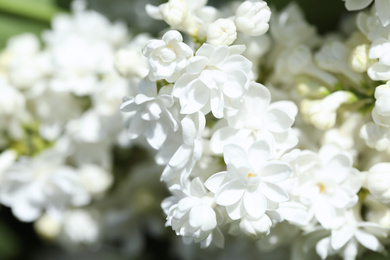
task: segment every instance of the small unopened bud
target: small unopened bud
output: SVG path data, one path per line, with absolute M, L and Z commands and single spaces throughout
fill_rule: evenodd
M 355 47 L 351 54 L 349 64 L 352 69 L 357 72 L 361 73 L 366 72 L 369 67 L 374 63 L 374 60 L 370 59 L 369 56 L 369 48 L 368 44 L 363 44 Z
M 267 32 L 269 26 L 268 22 L 269 22 L 271 16 L 271 12 L 269 7 L 268 7 L 266 2 L 262 1 L 253 2 L 249 1 L 244 1 L 239 7 L 236 13 L 235 20 L 236 25 L 238 30 L 250 36 L 259 36 Z
M 219 19 L 209 25 L 207 33 L 207 42 L 215 46 L 224 45 L 228 45 L 232 44 L 237 37 L 236 28 L 235 23 L 228 19 Z

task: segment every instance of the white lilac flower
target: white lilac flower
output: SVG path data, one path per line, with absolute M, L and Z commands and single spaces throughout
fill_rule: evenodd
M 167 32 L 163 35 L 162 40 L 151 40 L 144 45 L 143 52 L 144 56 L 148 58 L 148 62 L 150 67 L 149 78 L 154 81 L 164 79 L 171 83 L 176 81 L 182 74 L 188 59 L 193 56 L 193 52 L 191 48 L 183 42 L 183 38 L 179 32 L 175 30 L 172 30 Z
M 17 89 L 10 85 L 4 80 L 0 78 L 0 130 L 5 131 L 12 138 L 17 140 L 23 138 L 24 133 L 22 125 L 30 122 L 31 118 L 29 113 L 26 107 L 26 99 L 24 95 Z
M 301 75 L 306 75 L 314 78 L 321 81 L 329 86 L 333 86 L 338 80 L 332 75 L 318 68 L 314 62 L 310 48 L 306 45 L 302 44 L 296 46 L 293 48 L 288 48 L 281 52 L 276 61 L 275 66 L 275 71 L 273 76 L 273 80 L 277 82 L 288 83 L 292 81 L 296 76 Z
M 388 26 L 390 23 L 390 3 L 386 0 L 342 0 L 346 2 L 345 3 L 346 9 L 350 11 L 354 11 L 363 9 L 367 7 L 374 1 L 375 3 L 375 9 L 378 16 L 381 22 L 384 27 Z
M 44 41 L 53 64 L 53 76 L 50 80 L 50 86 L 54 89 L 60 91 L 69 91 L 79 96 L 89 95 L 95 91 L 95 86 L 99 80 L 99 75 L 103 75 L 114 71 L 114 59 L 116 49 L 124 43 L 127 38 L 127 27 L 122 23 L 116 23 L 112 24 L 106 17 L 94 11 L 84 10 L 83 7 L 76 7 L 75 14 L 71 16 L 63 14 L 55 17 L 52 22 L 52 30 L 45 32 L 43 36 Z
M 390 127 L 390 80 L 387 84 L 381 85 L 375 88 L 375 100 L 376 98 L 374 110 L 373 108 L 372 112 L 372 116 L 375 123 L 380 126 L 385 127 Z
M 215 46 L 224 45 L 229 45 L 233 43 L 236 39 L 237 38 L 236 27 L 233 21 L 232 21 L 228 19 L 223 19 L 221 18 L 212 23 L 208 26 L 207 33 L 207 43 L 208 43 Z
M 4 60 L 4 68 L 11 84 L 20 89 L 28 89 L 48 75 L 52 69 L 49 57 L 46 52 L 40 52 L 40 43 L 38 37 L 29 33 L 24 33 L 10 38 L 7 42 L 7 46 L 3 53 L 0 54 L 0 60 Z
M 385 81 L 390 80 L 390 38 L 390 34 L 384 38 L 377 38 L 373 41 L 369 51 L 369 58 L 374 60 L 379 59 L 373 65 L 368 68 L 367 72 L 369 76 L 372 80 L 380 80 Z
M 224 145 L 229 144 L 234 144 L 239 145 L 246 149 L 253 143 L 265 137 L 274 139 L 276 147 L 277 153 L 280 154 L 296 145 L 298 141 L 291 128 L 298 111 L 296 105 L 290 101 L 281 101 L 270 103 L 271 99 L 270 93 L 266 87 L 256 82 L 251 82 L 247 93 L 244 97 L 241 106 L 235 114 L 228 117 L 228 126 L 223 127 L 215 131 L 211 138 L 210 145 L 211 150 L 216 153 L 222 153 Z
M 139 94 L 135 97 L 130 97 L 126 98 L 121 106 L 121 111 L 131 113 L 130 117 L 129 134 L 129 139 L 135 139 L 144 134 L 149 145 L 155 149 L 159 149 L 166 139 L 169 129 L 173 131 L 178 131 L 179 126 L 170 108 L 174 105 L 174 100 L 171 95 L 165 94 L 158 95 L 156 83 L 146 80 L 142 80 L 139 85 Z
M 383 151 L 387 149 L 389 147 L 390 141 L 390 132 L 388 127 L 381 126 L 372 122 L 368 122 L 367 124 L 363 125 L 361 129 L 360 130 L 360 136 L 366 143 L 366 145 L 379 151 Z
M 90 197 L 88 193 L 84 188 L 76 171 L 72 168 L 63 164 L 63 157 L 54 150 L 46 150 L 34 158 L 23 157 L 11 167 L 7 171 L 4 177 L 0 194 L 0 199 L 3 204 L 12 208 L 13 214 L 22 221 L 28 222 L 36 220 L 44 211 L 57 219 L 61 219 L 67 206 L 83 206 L 90 202 Z
M 148 35 L 150 34 L 142 33 L 136 36 L 128 45 L 121 49 L 116 52 L 115 59 L 115 67 L 118 72 L 123 76 L 127 78 L 143 78 L 147 76 L 150 68 L 149 67 L 147 60 L 142 53 L 142 47 L 152 38 Z
M 254 2 L 248 1 L 244 1 L 238 8 L 235 16 L 234 21 L 238 30 L 248 35 L 253 36 L 258 36 L 262 35 L 268 31 L 269 25 L 268 23 L 270 19 L 271 15 L 271 11 L 266 2 L 264 1 L 258 1 Z
M 193 169 L 197 161 L 201 158 L 203 150 L 202 137 L 206 122 L 204 115 L 199 112 L 194 114 L 185 116 L 181 122 L 181 136 L 179 133 L 174 137 L 182 139 L 179 147 L 175 151 L 169 160 L 161 176 L 161 180 L 167 182 L 168 186 L 172 185 L 174 183 L 185 184 Z
M 347 211 L 345 223 L 339 227 L 331 230 L 331 235 L 324 238 L 319 241 L 316 246 L 316 250 L 321 259 L 326 259 L 329 255 L 333 255 L 337 254 L 341 256 L 345 259 L 355 259 L 362 252 L 360 246 L 378 252 L 382 252 L 384 248 L 378 239 L 378 236 L 382 238 L 387 236 L 388 229 L 384 228 L 377 224 L 363 221 L 360 212 L 361 207 L 358 205 Z
M 273 67 L 277 59 L 284 59 L 285 54 L 283 50 L 293 48 L 302 44 L 304 44 L 311 47 L 318 43 L 318 38 L 315 27 L 308 24 L 303 15 L 303 11 L 301 9 L 296 3 L 292 2 L 286 7 L 280 13 L 273 11 L 270 22 L 270 33 L 272 37 L 274 46 L 270 51 L 269 57 L 267 60 L 267 66 Z
M 355 71 L 359 73 L 361 73 L 366 72 L 371 65 L 376 61 L 372 59 L 370 59 L 369 54 L 369 45 L 367 44 L 360 44 L 353 49 L 349 60 L 349 66 Z
M 112 173 L 106 170 L 98 165 L 88 164 L 84 164 L 78 169 L 78 173 L 80 176 L 81 182 L 83 186 L 91 195 L 96 197 L 100 196 L 110 187 L 113 182 L 113 178 Z
M 7 169 L 13 165 L 16 160 L 17 156 L 17 154 L 15 151 L 11 150 L 7 150 L 0 153 L 0 183 L 2 183 L 3 177 L 6 173 Z
M 154 6 L 149 4 L 146 5 L 146 11 L 150 17 L 159 20 L 163 20 L 171 26 L 171 28 L 176 29 L 182 30 L 188 33 L 193 36 L 197 35 L 198 31 L 205 22 L 213 21 L 216 15 L 214 14 L 217 12 L 210 12 L 211 7 L 205 6 L 208 0 L 200 0 L 196 1 L 186 0 L 170 0 L 166 3 L 162 4 L 158 6 Z M 210 16 L 211 13 L 211 17 L 207 17 L 208 14 Z
M 190 58 L 187 63 L 186 71 L 176 82 L 173 88 L 172 94 L 180 100 L 181 110 L 181 114 L 191 114 L 201 110 L 205 114 L 211 111 L 214 116 L 218 118 L 222 118 L 224 114 L 224 110 L 229 108 L 234 109 L 234 103 L 238 101 L 246 93 L 251 76 L 251 62 L 240 54 L 244 51 L 244 46 L 232 46 L 228 47 L 223 45 L 217 47 L 207 44 L 203 44 L 197 51 L 195 56 Z
M 336 122 L 337 111 L 342 104 L 349 103 L 356 101 L 356 96 L 352 93 L 348 91 L 337 91 L 319 100 L 310 100 L 306 99 L 301 102 L 301 111 L 305 120 L 306 121 L 312 124 L 316 127 L 320 129 L 325 130 L 332 128 Z
M 265 214 L 258 218 L 251 217 L 250 215 L 246 215 L 241 218 L 239 225 L 241 232 L 242 232 L 248 236 L 254 238 L 260 238 L 269 234 L 271 228 L 273 224 L 272 219 L 266 214 Z M 279 220 L 281 221 L 281 217 Z
M 366 178 L 366 186 L 367 188 L 374 197 L 381 201 L 386 203 L 390 202 L 390 163 L 378 163 L 373 166 L 369 169 L 368 174 Z
M 345 219 L 345 213 L 347 209 L 355 204 L 358 200 L 357 193 L 362 185 L 358 170 L 352 167 L 353 162 L 351 155 L 340 150 L 336 145 L 329 144 L 321 147 L 318 154 L 308 151 L 303 151 L 294 162 L 295 166 L 295 172 L 297 180 L 296 185 L 292 191 L 292 195 L 297 197 L 299 201 L 309 207 L 308 216 L 309 219 L 314 218 L 326 229 L 341 225 Z
M 217 215 L 213 208 L 216 206 L 212 193 L 208 192 L 199 178 L 195 178 L 189 185 L 187 195 L 182 198 L 178 198 L 170 197 L 163 201 L 162 205 L 165 209 L 167 216 L 167 220 L 166 225 L 172 227 L 176 234 L 201 243 L 202 248 L 209 246 L 211 242 L 215 243 L 218 245 L 223 246 L 223 236 L 217 225 Z M 173 204 L 173 200 L 178 200 L 177 202 Z M 214 240 L 221 240 L 219 241 L 212 241 Z
M 258 219 L 262 217 L 267 210 L 273 210 L 278 208 L 279 203 L 289 200 L 288 193 L 277 184 L 286 179 L 291 173 L 291 168 L 287 163 L 276 160 L 271 160 L 274 148 L 272 143 L 268 140 L 260 140 L 251 145 L 246 151 L 238 145 L 226 145 L 224 149 L 224 159 L 227 165 L 227 171 L 220 172 L 213 175 L 206 181 L 205 186 L 215 194 L 215 200 L 218 205 L 225 206 L 228 214 L 231 219 L 236 220 L 243 217 L 247 214 L 251 217 Z
M 99 238 L 101 234 L 100 225 L 98 221 L 97 216 L 90 211 L 83 209 L 75 209 L 73 210 L 68 210 L 64 217 L 61 237 L 60 238 L 62 243 L 66 246 L 70 248 L 76 248 L 81 245 L 92 245 L 97 243 Z
M 327 71 L 335 73 L 344 75 L 346 77 L 355 84 L 358 86 L 363 79 L 361 75 L 351 69 L 348 63 L 348 59 L 351 52 L 346 45 L 339 41 L 336 40 L 325 43 L 321 48 L 315 55 L 315 60 L 318 66 L 323 69 Z

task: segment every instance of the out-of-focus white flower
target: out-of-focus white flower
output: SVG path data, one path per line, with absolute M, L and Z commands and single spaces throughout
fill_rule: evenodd
M 83 6 L 77 7 L 75 6 L 75 13 L 71 16 L 63 14 L 56 16 L 52 22 L 52 30 L 44 32 L 43 39 L 47 46 L 47 50 L 53 63 L 53 76 L 50 80 L 50 87 L 58 91 L 69 91 L 79 96 L 89 95 L 95 91 L 95 86 L 99 80 L 99 76 L 114 71 L 114 63 L 115 51 L 127 40 L 127 27 L 122 23 L 116 23 L 112 24 L 107 18 L 100 14 L 91 10 L 86 11 Z
M 338 254 L 345 259 L 356 259 L 359 251 L 359 244 L 368 249 L 378 252 L 382 252 L 384 248 L 377 237 L 386 237 L 387 230 L 377 224 L 363 221 L 360 212 L 360 206 L 358 205 L 347 211 L 346 222 L 341 226 L 331 230 L 331 235 L 322 239 L 317 243 L 316 248 L 317 253 L 322 259 L 326 259 L 330 255 Z
M 27 123 L 31 120 L 30 115 L 26 107 L 26 99 L 24 95 L 15 88 L 7 83 L 6 81 L 0 78 L 0 129 L 4 131 L 12 138 L 17 140 L 23 138 L 24 133 L 22 124 Z
M 241 218 L 247 214 L 251 217 L 258 219 L 264 215 L 267 210 L 273 210 L 278 208 L 278 204 L 289 199 L 287 192 L 277 184 L 287 178 L 291 173 L 291 168 L 287 163 L 276 160 L 272 160 L 272 155 L 274 151 L 272 140 L 260 140 L 251 145 L 246 151 L 238 145 L 226 145 L 224 148 L 224 159 L 227 165 L 227 171 L 220 172 L 213 175 L 206 181 L 205 186 L 215 194 L 215 200 L 218 205 L 225 206 L 228 214 L 231 219 L 236 220 Z
M 77 209 L 73 210 L 68 210 L 65 215 L 62 225 L 62 233 L 60 238 L 65 245 L 71 248 L 83 245 L 92 245 L 99 241 L 98 240 L 100 235 L 100 226 L 97 217 L 91 212 L 87 210 L 81 209 Z
M 375 93 L 375 106 L 372 112 L 372 116 L 375 123 L 380 126 L 386 127 L 390 127 L 390 81 L 385 84 L 377 87 L 376 86 Z
M 244 97 L 242 104 L 237 113 L 228 117 L 228 126 L 223 127 L 215 131 L 211 138 L 210 145 L 211 150 L 216 153 L 222 153 L 224 145 L 229 144 L 235 144 L 247 149 L 250 145 L 266 136 L 275 141 L 275 148 L 278 154 L 282 153 L 296 145 L 298 141 L 291 128 L 298 111 L 296 106 L 293 102 L 287 101 L 280 101 L 270 104 L 271 97 L 267 88 L 262 85 L 255 82 L 251 82 L 247 93 Z
M 321 147 L 318 154 L 307 151 L 302 152 L 294 161 L 297 178 L 297 184 L 292 191 L 292 194 L 298 198 L 300 202 L 309 207 L 308 216 L 309 220 L 314 217 L 323 227 L 327 229 L 339 226 L 345 221 L 345 212 L 358 201 L 357 193 L 361 187 L 361 181 L 359 177 L 359 171 L 353 168 L 352 156 L 344 152 L 334 145 L 329 144 Z
M 7 42 L 7 46 L 3 53 L 0 54 L 0 67 L 4 67 L 4 68 L 11 84 L 20 89 L 28 89 L 41 80 L 51 72 L 52 68 L 51 62 L 46 52 L 40 52 L 40 43 L 38 37 L 29 33 L 24 33 L 10 38 Z
M 17 154 L 15 151 L 11 150 L 7 150 L 0 153 L 0 183 L 2 183 L 2 180 L 4 175 L 8 168 L 12 166 L 16 160 L 17 156 Z
M 347 91 L 337 91 L 320 100 L 308 100 L 306 99 L 301 102 L 301 111 L 306 121 L 312 123 L 316 127 L 320 129 L 325 130 L 331 128 L 335 125 L 336 121 L 336 113 L 338 109 L 342 104 L 346 103 L 350 103 L 356 100 L 355 94 Z
M 378 163 L 370 168 L 366 179 L 366 186 L 367 188 L 374 197 L 381 201 L 386 203 L 390 202 L 390 163 Z
M 354 71 L 349 67 L 348 60 L 350 54 L 350 50 L 344 44 L 339 41 L 331 41 L 324 44 L 321 48 L 315 55 L 315 60 L 319 67 L 325 70 L 335 73 L 344 75 L 346 77 L 358 86 L 363 79 L 361 75 Z
M 165 94 L 158 95 L 156 83 L 148 80 L 142 80 L 139 85 L 139 94 L 135 97 L 130 97 L 126 98 L 120 108 L 122 112 L 131 112 L 130 118 L 129 135 L 129 139 L 135 139 L 142 135 L 145 135 L 149 145 L 155 149 L 159 149 L 166 139 L 169 127 L 173 131 L 177 131 L 179 127 L 176 119 L 170 110 L 174 104 L 173 96 Z
M 124 48 L 120 49 L 116 52 L 115 59 L 115 66 L 119 73 L 123 76 L 129 78 L 135 77 L 138 78 L 142 78 L 146 77 L 150 69 L 147 60 L 142 53 L 142 48 L 147 41 L 151 40 L 151 38 L 148 34 L 139 34 Z
M 271 15 L 271 11 L 266 2 L 261 0 L 255 2 L 247 1 L 243 2 L 239 7 L 236 12 L 235 16 L 234 21 L 238 30 L 248 35 L 253 36 L 259 36 L 267 32 L 269 25 L 268 23 L 270 19 Z
M 275 67 L 275 71 L 273 77 L 277 82 L 281 82 L 288 83 L 292 80 L 294 76 L 303 75 L 307 75 L 312 77 L 325 83 L 329 86 L 333 86 L 338 80 L 332 75 L 320 69 L 315 65 L 310 48 L 306 45 L 300 45 L 293 48 L 287 49 L 281 53 L 276 61 Z
M 251 62 L 240 54 L 244 51 L 243 46 L 232 46 L 228 47 L 224 45 L 216 47 L 209 44 L 203 44 L 197 51 L 195 56 L 189 59 L 186 66 L 186 71 L 176 82 L 173 89 L 172 94 L 180 100 L 181 110 L 181 114 L 191 114 L 200 111 L 206 114 L 211 111 L 214 116 L 218 118 L 223 118 L 225 108 L 230 108 L 235 107 L 233 103 L 238 101 L 246 92 L 251 78 Z
M 105 170 L 97 165 L 89 164 L 85 164 L 78 169 L 82 184 L 85 188 L 92 196 L 96 196 L 100 195 L 109 188 L 113 181 L 113 177 L 111 173 Z
M 375 9 L 378 16 L 381 22 L 384 27 L 388 26 L 390 23 L 390 5 L 388 1 L 386 0 L 375 0 Z M 347 10 L 352 11 L 360 10 L 365 8 L 369 6 L 373 1 L 373 0 L 344 0 Z
M 236 39 L 237 38 L 236 27 L 233 21 L 232 21 L 228 19 L 223 19 L 221 18 L 212 23 L 208 26 L 207 35 L 207 43 L 208 43 L 215 46 L 224 45 L 229 45 L 233 43 Z
M 162 40 L 151 40 L 145 44 L 143 50 L 143 54 L 148 58 L 148 62 L 150 66 L 149 78 L 154 81 L 164 79 L 171 83 L 176 81 L 183 72 L 187 61 L 193 54 L 192 50 L 189 46 L 182 42 L 183 38 L 179 32 L 175 30 L 171 30 L 173 31 L 169 31 L 163 35 Z
M 44 210 L 53 217 L 57 219 L 61 219 L 67 206 L 80 206 L 85 205 L 90 202 L 90 197 L 88 193 L 82 186 L 80 178 L 77 173 L 73 168 L 63 165 L 63 156 L 60 155 L 54 150 L 47 150 L 33 158 L 23 157 L 11 167 L 6 172 L 0 195 L 0 199 L 3 204 L 11 207 L 14 215 L 22 221 L 28 222 L 35 220 L 41 215 Z
M 356 46 L 352 51 L 351 56 L 350 54 L 349 64 L 352 69 L 357 72 L 360 73 L 366 72 L 371 65 L 373 65 L 374 61 L 374 60 L 370 59 L 369 56 L 369 45 L 367 44 L 363 44 Z

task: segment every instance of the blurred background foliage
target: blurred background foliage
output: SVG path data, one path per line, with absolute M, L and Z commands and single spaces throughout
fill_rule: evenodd
M 120 260 L 129 259 L 118 252 L 108 249 L 101 249 L 97 252 L 66 252 L 38 238 L 31 223 L 23 223 L 14 218 L 9 209 L 5 207 L 0 207 L 0 259 L 4 260 L 25 259 L 39 260 L 62 259 L 84 260 L 88 259 L 101 260 L 109 259 Z M 70 12 L 71 0 L 0 0 L 0 48 L 4 48 L 8 39 L 12 36 L 26 32 L 30 32 L 39 36 L 44 30 L 50 28 L 50 21 L 55 14 L 62 12 Z M 88 0 L 88 7 L 104 14 L 112 20 L 122 20 L 126 22 L 133 33 L 141 32 L 146 30 L 150 33 L 156 34 L 166 26 L 161 22 L 156 23 L 151 19 L 138 19 L 146 16 L 144 9 L 145 3 L 159 4 L 166 1 L 158 0 L 137 1 L 133 0 Z M 317 26 L 319 33 L 325 33 L 337 29 L 341 17 L 347 14 L 342 0 L 321 1 L 305 0 L 295 0 L 303 8 L 308 21 Z M 141 259 L 154 259 L 163 256 L 166 247 L 164 243 L 154 241 L 150 239 L 146 248 L 147 254 Z M 280 9 L 287 5 L 292 0 L 267 0 L 268 4 Z M 390 258 L 374 253 L 364 258 L 368 260 L 382 260 Z M 210 0 L 208 5 L 221 6 L 229 1 L 223 0 Z

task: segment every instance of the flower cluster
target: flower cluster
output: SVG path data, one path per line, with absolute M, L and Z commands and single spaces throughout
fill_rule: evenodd
M 155 39 L 144 34 L 131 37 L 124 24 L 111 22 L 99 13 L 86 10 L 83 0 L 73 2 L 73 14 L 59 15 L 53 19 L 52 29 L 43 33 L 44 48 L 35 36 L 26 34 L 11 38 L 0 56 L 0 199 L 20 221 L 33 222 L 39 235 L 69 248 L 113 244 L 129 254 L 141 254 L 145 230 L 149 237 L 163 234 L 161 208 L 166 216 L 165 224 L 189 246 L 199 243 L 201 248 L 217 246 L 219 259 L 254 259 L 256 255 L 277 259 L 325 259 L 337 256 L 347 260 L 356 259 L 370 251 L 385 254 L 390 245 L 390 7 L 386 0 L 344 0 L 347 10 L 358 12 L 342 21 L 344 31 L 321 35 L 305 19 L 301 8 L 293 2 L 281 10 L 272 9 L 262 0 L 234 2 L 220 9 L 207 5 L 207 1 L 171 0 L 158 6 L 146 5 L 146 11 L 151 18 L 164 21 L 169 27 Z M 194 250 L 175 252 L 184 258 L 199 259 L 209 249 Z M 256 241 L 238 239 L 242 235 Z M 236 258 L 234 250 L 241 252 Z
M 386 15 L 389 6 L 378 0 L 370 10 L 362 10 L 355 18 L 357 27 L 350 27 L 349 35 L 335 34 L 321 36 L 317 34 L 315 28 L 306 22 L 299 7 L 292 3 L 280 12 L 272 11 L 264 1 L 245 1 L 222 12 L 206 5 L 206 1 L 196 2 L 171 0 L 159 6 L 147 6 L 148 14 L 155 19 L 164 20 L 171 28 L 162 35 L 162 40 L 151 40 L 142 48 L 150 66 L 149 74 L 140 82 L 138 95 L 126 97 L 121 109 L 130 117 L 129 135 L 131 139 L 145 136 L 149 146 L 156 150 L 155 162 L 165 167 L 160 178 L 173 195 L 161 203 L 168 220 L 166 224 L 187 242 L 194 241 L 205 247 L 213 244 L 223 248 L 225 230 L 234 235 L 244 234 L 253 238 L 261 238 L 258 248 L 275 247 L 282 244 L 284 240 L 274 238 L 286 235 L 277 227 L 287 225 L 299 239 L 290 242 L 298 259 L 311 259 L 313 252 L 323 259 L 336 254 L 346 259 L 355 259 L 366 250 L 383 252 L 389 233 L 389 220 L 390 169 L 387 162 L 390 150 L 390 88 L 389 65 L 387 60 L 390 32 Z M 345 1 L 348 10 L 364 9 L 371 1 Z M 189 35 L 184 38 L 179 32 Z

